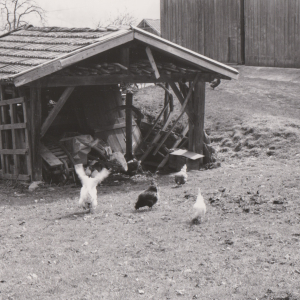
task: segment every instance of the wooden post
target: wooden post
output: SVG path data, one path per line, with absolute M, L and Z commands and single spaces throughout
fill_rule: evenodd
M 169 94 L 166 90 L 165 92 L 164 105 L 165 107 L 168 104 L 169 100 Z M 164 123 L 165 123 L 168 117 L 169 113 L 169 109 L 168 106 L 164 112 Z M 169 89 L 169 85 L 167 82 L 165 85 L 166 89 Z
M 42 158 L 40 154 L 40 142 L 41 120 L 41 89 L 39 85 L 30 87 L 30 122 L 31 136 L 32 170 L 32 180 L 37 181 L 42 180 Z
M 127 92 L 126 97 L 126 157 L 127 161 L 131 160 L 133 158 L 132 143 L 132 107 L 131 109 L 133 102 L 133 93 L 131 92 Z
M 193 96 L 189 106 L 189 150 L 203 155 L 203 149 L 204 127 L 205 105 L 205 82 L 197 81 L 195 85 Z M 203 164 L 203 159 L 200 159 L 200 164 Z M 198 168 L 198 166 L 194 166 L 191 168 Z
M 120 49 L 120 60 L 119 62 L 124 66 L 128 68 L 130 63 L 130 51 L 129 47 L 122 46 Z
M 154 71 L 155 77 L 157 80 L 160 76 L 160 74 L 156 65 L 154 58 L 152 54 L 152 52 L 149 46 L 147 46 L 146 49 L 146 53 L 147 55 L 152 68 Z

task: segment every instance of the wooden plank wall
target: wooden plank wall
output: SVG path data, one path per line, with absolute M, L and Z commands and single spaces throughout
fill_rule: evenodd
M 162 37 L 224 63 L 243 63 L 254 66 L 283 67 L 300 68 L 300 0 L 161 0 L 161 25 Z
M 300 14 L 300 0 L 245 0 L 245 55 L 246 65 L 276 67 L 281 67 L 300 68 L 300 24 L 299 20 Z
M 161 25 L 162 37 L 221 62 L 228 63 L 242 63 L 241 34 L 241 10 L 242 0 L 161 0 Z

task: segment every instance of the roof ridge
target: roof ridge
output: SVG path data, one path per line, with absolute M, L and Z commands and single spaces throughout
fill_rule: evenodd
M 96 28 L 95 29 L 87 27 L 68 27 L 50 26 L 46 26 L 42 27 L 32 26 L 28 28 L 23 28 L 29 31 L 49 32 L 67 32 L 71 33 L 90 32 L 102 32 L 115 31 L 123 29 L 126 29 L 123 25 L 117 26 L 119 25 L 107 25 L 109 26 Z M 129 25 L 128 27 L 127 29 L 129 29 Z
M 14 32 L 24 29 L 28 28 L 28 26 L 33 26 L 31 25 L 25 25 L 21 26 L 12 30 L 9 31 L 1 35 L 0 34 L 0 38 L 4 37 Z

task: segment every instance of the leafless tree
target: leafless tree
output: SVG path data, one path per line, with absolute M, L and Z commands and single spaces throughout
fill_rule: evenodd
M 2 24 L 2 30 L 9 31 L 13 30 L 23 25 L 28 24 L 29 19 L 28 17 L 32 18 L 34 16 L 40 20 L 43 25 L 45 21 L 45 11 L 39 6 L 38 6 L 34 0 L 0 0 L 0 4 Z
M 105 27 L 109 25 L 114 25 L 118 26 L 123 25 L 135 25 L 133 24 L 137 23 L 137 19 L 129 12 L 126 9 L 124 12 L 118 13 L 116 17 L 112 17 L 105 21 L 102 20 L 98 22 L 97 27 L 97 28 L 101 27 Z

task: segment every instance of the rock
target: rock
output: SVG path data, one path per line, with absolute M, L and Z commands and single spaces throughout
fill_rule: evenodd
M 274 199 L 273 204 L 280 204 L 278 205 L 285 203 L 281 200 L 275 200 Z
M 30 185 L 28 189 L 29 189 L 30 193 L 31 192 L 38 188 L 40 184 L 44 183 L 41 181 L 33 181 Z
M 275 155 L 276 152 L 273 150 L 269 150 L 271 149 L 267 150 L 266 154 L 269 156 Z
M 185 291 L 186 290 L 176 290 L 177 295 L 184 295 Z

